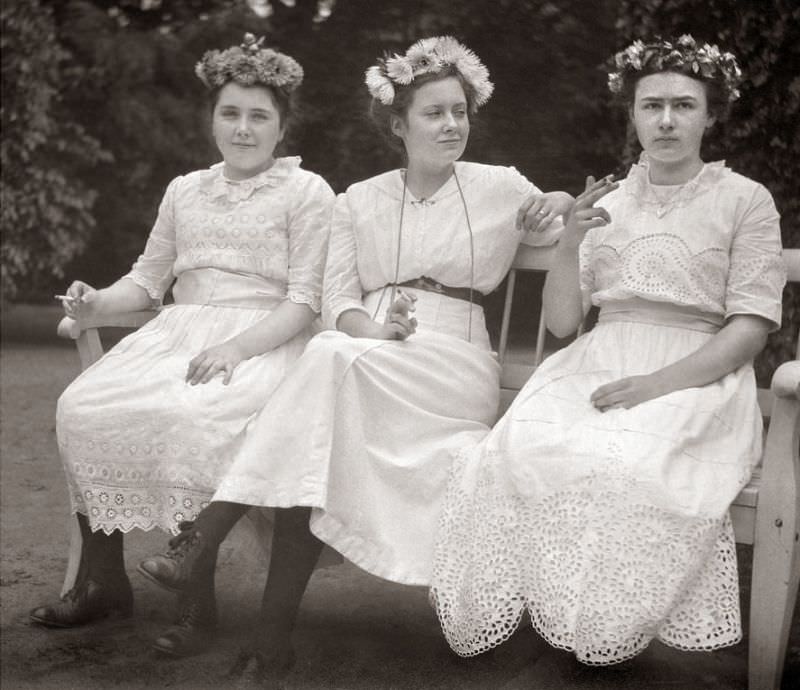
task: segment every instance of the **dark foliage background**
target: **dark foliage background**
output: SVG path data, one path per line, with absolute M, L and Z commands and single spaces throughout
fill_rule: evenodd
M 479 115 L 465 159 L 514 165 L 542 188 L 580 191 L 585 174 L 622 171 L 636 154 L 623 113 L 609 106 L 602 63 L 633 38 L 689 32 L 735 51 L 740 57 L 747 77 L 730 121 L 718 129 L 708 146 L 708 158 L 726 158 L 733 168 L 767 185 L 783 214 L 784 246 L 800 246 L 800 202 L 796 193 L 800 164 L 800 136 L 797 128 L 800 103 L 800 9 L 795 0 L 557 0 L 339 0 L 327 22 L 315 22 L 316 0 L 298 0 L 293 9 L 274 1 L 274 14 L 262 20 L 241 0 L 4 0 L 2 11 L 3 142 L 2 147 L 2 285 L 5 299 L 46 300 L 70 278 L 79 277 L 93 284 L 105 285 L 124 273 L 143 246 L 164 187 L 173 176 L 216 162 L 202 86 L 193 74 L 193 65 L 204 50 L 238 43 L 246 30 L 267 37 L 267 43 L 294 55 L 306 69 L 301 115 L 285 153 L 302 155 L 306 167 L 322 174 L 338 192 L 353 182 L 399 164 L 365 119 L 368 97 L 362 82 L 364 70 L 384 51 L 398 51 L 422 36 L 449 32 L 470 45 L 486 62 L 496 86 L 495 96 Z M 785 328 L 773 337 L 758 367 L 763 380 L 776 363 L 792 357 L 798 319 L 798 294 L 785 299 Z M 496 315 L 499 296 L 490 303 L 490 316 Z

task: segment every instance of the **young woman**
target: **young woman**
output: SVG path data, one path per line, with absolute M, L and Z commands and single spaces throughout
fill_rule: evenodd
M 609 85 L 625 102 L 645 153 L 620 184 L 590 178 L 568 221 L 544 289 L 548 326 L 558 337 L 573 333 L 591 303 L 601 308 L 598 326 L 543 362 L 485 441 L 460 455 L 454 466 L 440 532 L 431 594 L 449 644 L 462 656 L 478 654 L 508 639 L 526 609 L 536 630 L 553 646 L 573 651 L 584 664 L 612 664 L 636 655 L 654 638 L 684 650 L 709 650 L 735 643 L 741 638 L 735 544 L 727 509 L 749 477 L 761 453 L 761 423 L 751 362 L 779 321 L 784 272 L 780 254 L 779 216 L 765 187 L 726 168 L 723 162 L 705 163 L 700 154 L 702 138 L 735 97 L 740 72 L 732 55 L 683 35 L 677 42 L 635 43 L 619 55 Z
M 160 528 L 177 534 L 180 523 L 193 519 L 211 498 L 240 443 L 244 427 L 264 403 L 311 336 L 310 324 L 320 310 L 323 269 L 334 193 L 322 178 L 300 168 L 300 158 L 274 158 L 275 148 L 282 139 L 291 118 L 293 92 L 302 80 L 302 68 L 291 57 L 263 47 L 249 34 L 241 47 L 206 53 L 195 71 L 212 93 L 212 132 L 224 162 L 177 178 L 169 184 L 144 252 L 127 275 L 101 291 L 77 280 L 68 288 L 65 306 L 67 313 L 79 319 L 99 314 L 147 308 L 159 302 L 175 277 L 174 301 L 152 321 L 122 341 L 69 386 L 58 401 L 57 435 L 72 502 L 83 538 L 80 567 L 73 587 L 59 602 L 34 609 L 30 618 L 43 626 L 66 627 L 88 623 L 112 613 L 130 615 L 133 594 L 124 568 L 122 534 L 131 530 Z M 207 596 L 184 600 L 181 615 L 206 628 L 214 622 L 213 578 L 201 584 Z
M 262 612 L 262 637 L 257 646 L 261 665 L 274 668 L 290 663 L 290 636 L 301 596 L 324 541 L 367 571 L 396 582 L 423 585 L 430 581 L 435 531 L 453 451 L 484 436 L 498 409 L 499 367 L 491 350 L 480 301 L 503 280 L 523 234 L 516 216 L 526 217 L 535 241 L 552 242 L 560 228 L 550 221 L 567 211 L 574 199 L 562 191 L 544 195 L 513 168 L 458 162 L 468 141 L 471 116 L 492 94 L 487 70 L 474 54 L 450 37 L 427 38 L 367 71 L 367 84 L 373 97 L 372 113 L 387 135 L 402 143 L 408 165 L 353 185 L 336 201 L 325 278 L 323 316 L 331 330 L 318 335 L 248 431 L 247 439 L 214 498 L 190 529 L 174 540 L 171 553 L 144 561 L 142 568 L 169 587 L 190 586 L 196 575 L 211 567 L 220 541 L 249 505 L 295 507 L 279 516 L 296 534 L 293 547 L 278 555 L 274 547 Z

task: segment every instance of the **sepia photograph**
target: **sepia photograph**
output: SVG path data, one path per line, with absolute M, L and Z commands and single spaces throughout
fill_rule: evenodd
M 800 3 L 786 0 L 1 0 L 0 389 L 0 688 L 8 690 L 791 690 L 800 684 Z

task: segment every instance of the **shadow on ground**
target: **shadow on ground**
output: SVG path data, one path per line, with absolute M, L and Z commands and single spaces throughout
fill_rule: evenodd
M 80 367 L 74 350 L 48 342 L 28 346 L 7 338 L 2 353 L 2 489 L 0 618 L 2 655 L 1 685 L 4 690 L 57 688 L 89 690 L 155 688 L 203 689 L 252 687 L 224 675 L 256 624 L 255 613 L 265 575 L 255 560 L 244 560 L 241 550 L 226 548 L 216 582 L 221 616 L 217 646 L 208 655 L 186 660 L 166 660 L 150 650 L 150 641 L 171 620 L 174 600 L 133 573 L 139 559 L 162 548 L 165 538 L 160 532 L 127 536 L 127 560 L 137 600 L 133 618 L 73 630 L 51 631 L 28 624 L 27 610 L 56 596 L 65 570 L 68 526 L 68 498 L 56 449 L 54 431 L 55 400 Z M 685 653 L 656 644 L 632 661 L 608 669 L 579 665 L 569 654 L 550 648 L 525 624 L 511 640 L 492 652 L 473 659 L 460 659 L 447 649 L 423 589 L 400 586 L 374 578 L 347 563 L 317 570 L 305 598 L 295 637 L 298 664 L 279 686 L 287 690 L 360 689 L 432 690 L 444 688 L 522 690 L 614 689 L 681 690 L 743 690 L 746 685 L 746 642 L 715 653 Z M 800 622 L 795 614 L 783 688 L 800 687 Z M 743 602 L 749 600 L 749 548 L 741 548 Z

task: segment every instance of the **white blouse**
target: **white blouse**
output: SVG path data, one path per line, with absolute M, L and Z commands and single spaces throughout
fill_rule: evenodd
M 175 278 L 188 271 L 210 269 L 268 279 L 284 286 L 287 298 L 294 302 L 307 304 L 319 312 L 321 305 L 322 278 L 327 246 L 327 235 L 334 194 L 323 178 L 300 167 L 300 157 L 278 158 L 269 169 L 251 178 L 235 182 L 224 177 L 222 163 L 175 178 L 168 186 L 144 251 L 126 277 L 146 289 L 151 298 L 159 301 Z
M 709 315 L 719 325 L 735 314 L 758 315 L 772 322 L 774 329 L 780 326 L 782 289 L 785 281 L 785 268 L 782 261 L 779 216 L 771 195 L 762 185 L 727 168 L 723 161 L 706 164 L 691 181 L 665 195 L 664 190 L 649 183 L 648 159 L 644 155 L 640 163 L 634 165 L 620 187 L 598 203 L 610 212 L 611 224 L 588 231 L 580 249 L 582 288 L 587 301 L 601 307 L 611 301 L 639 298 L 694 308 Z
M 457 161 L 454 174 L 432 197 L 417 200 L 407 188 L 403 205 L 404 171 L 394 170 L 355 184 L 337 198 L 334 208 L 324 285 L 323 316 L 327 327 L 334 328 L 339 316 L 346 310 L 356 309 L 368 314 L 362 303 L 363 295 L 394 282 L 400 283 L 424 276 L 451 287 L 472 288 L 485 295 L 495 289 L 508 271 L 520 241 L 543 245 L 554 243 L 563 228 L 559 218 L 543 233 L 523 233 L 515 227 L 516 214 L 524 200 L 540 190 L 513 168 Z M 470 261 L 470 229 L 475 263 Z

